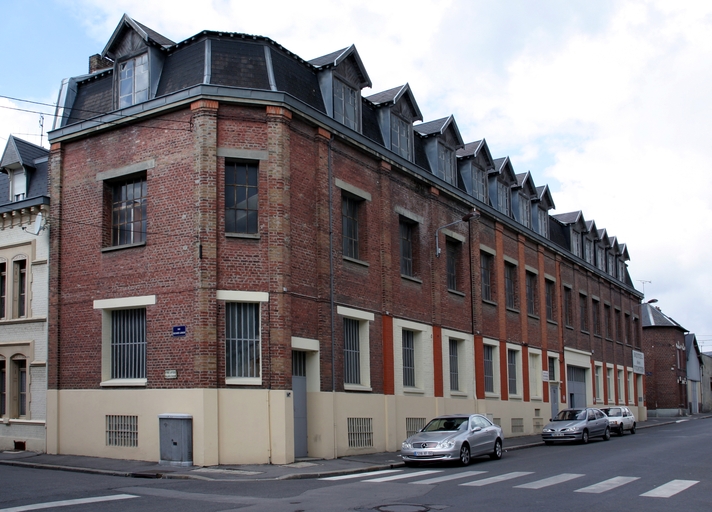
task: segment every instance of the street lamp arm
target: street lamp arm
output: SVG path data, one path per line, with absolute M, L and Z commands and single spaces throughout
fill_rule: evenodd
M 437 229 L 435 233 L 436 247 L 436 257 L 439 258 L 441 251 L 439 247 L 439 233 L 441 230 L 459 223 L 462 222 L 468 222 L 474 217 L 479 217 L 479 214 L 474 207 L 473 210 L 464 216 L 460 219 L 442 226 Z

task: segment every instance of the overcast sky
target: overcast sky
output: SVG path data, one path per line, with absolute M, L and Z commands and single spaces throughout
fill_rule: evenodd
M 101 52 L 124 13 L 178 43 L 203 30 L 219 30 L 267 36 L 306 60 L 355 44 L 374 85 L 367 95 L 409 82 L 426 121 L 453 114 L 465 142 L 485 138 L 494 157 L 510 156 L 517 174 L 530 170 L 537 185 L 550 185 L 556 206 L 554 214 L 577 210 L 629 246 L 629 271 L 637 288 L 698 338 L 704 350 L 712 350 L 712 270 L 711 145 L 712 23 L 712 3 L 687 1 L 461 0 L 390 0 L 386 1 L 296 0 L 250 2 L 233 0 L 194 1 L 170 0 L 24 0 L 20 2 L 3 0 L 0 63 L 0 148 L 4 148 L 9 133 L 40 144 L 39 110 L 45 111 L 43 144 L 52 125 L 51 108 L 18 100 L 55 103 L 62 78 L 87 73 L 89 55 Z

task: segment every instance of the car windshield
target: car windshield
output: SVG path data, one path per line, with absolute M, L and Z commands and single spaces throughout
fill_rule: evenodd
M 581 420 L 585 420 L 587 416 L 586 409 L 569 409 L 560 411 L 553 421 L 562 421 Z
M 621 416 L 622 412 L 620 408 L 605 408 L 601 410 L 608 416 Z
M 423 432 L 450 431 L 457 431 L 462 425 L 466 425 L 468 418 L 464 417 L 456 417 L 454 418 L 437 418 L 430 421 L 423 430 Z

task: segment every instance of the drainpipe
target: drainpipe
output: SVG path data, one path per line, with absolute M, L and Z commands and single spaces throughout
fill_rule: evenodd
M 333 250 L 333 190 L 332 183 L 333 179 L 332 158 L 332 140 L 330 136 L 328 143 L 328 158 L 327 162 L 328 180 L 328 210 L 329 232 L 329 277 L 330 281 L 329 285 L 330 319 L 331 353 L 332 394 L 332 413 L 333 435 L 333 449 L 334 459 L 337 455 L 337 430 L 336 419 L 334 410 L 335 398 L 335 298 L 335 294 Z

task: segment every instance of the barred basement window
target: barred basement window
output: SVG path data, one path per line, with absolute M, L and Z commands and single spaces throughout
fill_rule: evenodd
M 261 374 L 260 333 L 260 303 L 239 303 L 231 302 L 226 304 L 226 377 L 259 378 Z
M 489 345 L 484 345 L 484 371 L 485 391 L 490 393 L 494 393 L 494 348 Z
M 402 332 L 403 382 L 403 387 L 415 387 L 416 383 L 415 366 L 415 352 L 414 331 L 404 330 Z
M 533 421 L 533 429 L 536 434 L 538 434 L 542 432 L 544 424 L 544 422 L 542 418 L 534 418 Z
M 459 391 L 459 371 L 458 348 L 458 340 L 454 339 L 449 339 L 449 359 L 450 381 L 450 391 Z
M 514 433 L 523 433 L 524 431 L 524 422 L 523 418 L 512 418 L 511 421 L 511 432 Z
M 348 438 L 348 446 L 352 448 L 373 447 L 373 435 L 372 418 L 347 418 Z
M 426 418 L 406 418 L 406 438 L 410 437 L 414 435 L 424 428 L 426 420 Z
M 137 309 L 115 310 L 111 312 L 112 316 L 111 359 L 111 379 L 133 379 L 146 378 L 146 311 L 142 308 Z
M 106 415 L 106 446 L 133 447 L 138 447 L 138 417 L 125 415 Z
M 344 382 L 348 384 L 361 384 L 360 353 L 359 323 L 356 319 L 344 318 Z

